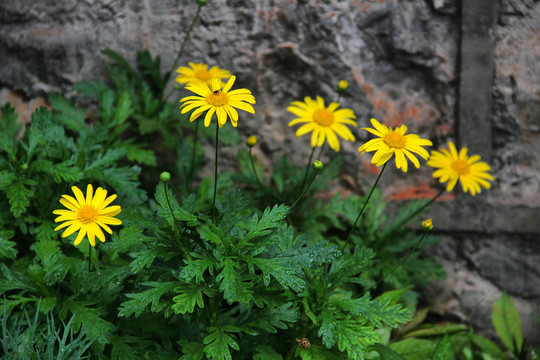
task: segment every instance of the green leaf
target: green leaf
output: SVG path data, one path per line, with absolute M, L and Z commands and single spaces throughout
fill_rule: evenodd
M 277 333 L 279 328 L 283 330 L 288 328 L 287 323 L 291 323 L 296 322 L 299 317 L 299 313 L 297 309 L 291 305 L 294 305 L 290 302 L 276 308 L 267 308 L 260 310 L 253 310 L 248 319 L 242 323 L 243 326 L 247 326 L 253 328 L 260 328 L 270 333 Z
M 154 262 L 155 258 L 162 254 L 162 249 L 155 247 L 151 247 L 153 248 L 143 250 L 129 254 L 134 258 L 129 265 L 131 269 L 132 273 L 137 273 L 141 271 L 145 267 L 149 268 L 152 264 Z
M 16 243 L 10 240 L 14 235 L 14 230 L 0 230 L 0 259 L 4 258 L 15 259 L 17 254 L 17 250 L 15 249 Z
M 179 313 L 184 314 L 193 312 L 196 305 L 200 308 L 204 308 L 204 301 L 203 296 L 204 286 L 197 284 L 192 285 L 182 285 L 174 289 L 176 293 L 180 292 L 180 295 L 176 295 L 172 300 L 176 303 L 171 307 L 177 314 Z
M 435 336 L 454 333 L 456 332 L 469 330 L 467 326 L 463 324 L 441 323 L 435 324 L 425 324 L 418 327 L 410 331 L 403 335 L 403 338 L 423 337 L 430 336 Z
M 167 293 L 172 292 L 178 286 L 178 282 L 145 282 L 141 284 L 152 288 L 140 293 L 130 294 L 126 294 L 126 297 L 133 299 L 122 303 L 119 309 L 119 316 L 129 317 L 133 314 L 137 317 L 143 313 L 147 306 L 151 303 L 151 312 L 157 312 L 161 311 L 163 307 L 160 303 L 161 297 Z
M 300 357 L 303 360 L 346 360 L 346 358 L 337 354 L 333 351 L 331 351 L 321 346 L 312 344 L 309 348 L 302 348 L 297 346 L 295 351 L 295 355 Z
M 405 340 L 390 344 L 391 349 L 403 357 L 408 360 L 429 359 L 432 355 L 436 347 L 436 342 L 430 340 L 418 339 L 405 339 Z
M 432 359 L 433 360 L 455 360 L 455 355 L 453 347 L 448 335 L 445 335 L 437 345 L 433 354 Z
M 272 348 L 269 346 L 262 345 L 255 348 L 255 350 L 258 352 L 254 355 L 253 360 L 281 360 L 284 358 Z
M 510 297 L 505 292 L 494 304 L 492 314 L 492 322 L 499 337 L 508 350 L 514 354 L 517 354 L 521 352 L 523 344 L 523 339 L 521 329 L 521 323 L 519 314 L 515 305 Z
M 151 166 L 156 166 L 157 162 L 156 156 L 152 150 L 142 149 L 142 145 L 130 144 L 126 144 L 122 147 L 127 150 L 127 156 L 128 160 L 137 162 L 138 163 Z
M 248 232 L 242 241 L 242 243 L 246 243 L 253 239 L 257 237 L 266 235 L 270 233 L 272 229 L 278 227 L 280 223 L 287 215 L 289 211 L 289 207 L 282 205 L 276 205 L 272 208 L 266 208 L 263 213 L 259 221 L 257 214 L 253 215 L 251 222 L 249 225 Z
M 486 353 L 490 355 L 496 359 L 507 359 L 507 357 L 504 352 L 504 351 L 500 349 L 498 345 L 491 341 L 486 338 L 474 333 L 470 333 L 469 336 L 472 342 L 482 350 L 482 352 Z
M 9 204 L 11 205 L 10 210 L 17 219 L 21 214 L 25 213 L 27 208 L 30 204 L 31 198 L 35 195 L 34 192 L 27 188 L 26 185 L 32 186 L 37 184 L 35 181 L 26 179 L 17 179 L 12 182 L 10 186 L 3 187 L 2 190 L 4 190 L 9 200 Z
M 237 301 L 247 306 L 251 298 L 252 292 L 249 288 L 249 284 L 241 281 L 242 280 L 235 268 L 235 262 L 230 257 L 226 257 L 223 262 L 223 268 L 216 278 L 217 282 L 221 282 L 219 289 L 223 292 L 225 300 L 230 304 L 235 301 Z
M 64 318 L 68 309 L 73 315 L 73 320 L 72 325 L 75 332 L 78 332 L 82 326 L 85 330 L 87 334 L 91 339 L 95 340 L 104 345 L 109 343 L 113 332 L 116 328 L 113 324 L 101 318 L 102 310 L 99 309 L 89 308 L 77 302 L 68 299 L 64 302 L 64 306 L 60 312 L 60 317 Z
M 301 268 L 294 268 L 282 265 L 284 261 L 280 258 L 273 258 L 269 259 L 261 258 L 250 258 L 249 262 L 259 268 L 263 273 L 263 277 L 265 285 L 268 286 L 270 282 L 270 276 L 273 276 L 280 284 L 286 288 L 290 288 L 297 292 L 301 291 L 306 287 L 305 280 L 301 277 L 302 275 Z
M 164 183 L 160 182 L 156 188 L 155 194 L 155 198 L 159 206 L 158 214 L 169 222 L 170 226 L 174 228 L 174 220 L 179 221 L 183 221 L 187 222 L 189 226 L 194 226 L 198 224 L 198 219 L 196 216 L 185 210 L 179 205 L 170 188 Z M 174 215 L 174 219 L 171 213 L 171 209 Z
M 124 337 L 117 336 L 113 336 L 111 343 L 112 347 L 112 360 L 129 360 L 137 358 L 137 355 L 134 348 L 127 344 Z
M 18 120 L 18 114 L 15 108 L 10 104 L 8 103 L 0 107 L 0 124 L 1 134 L 5 135 L 6 139 L 9 139 L 12 143 L 19 131 L 22 125 Z
M 77 109 L 73 101 L 68 100 L 59 94 L 50 94 L 48 99 L 53 109 L 53 114 L 54 118 L 58 120 L 62 124 L 69 129 L 75 131 L 79 131 L 85 124 L 85 111 Z
M 404 358 L 389 348 L 381 344 L 375 344 L 374 346 L 380 356 L 380 360 L 405 360 Z
M 67 160 L 63 162 L 57 163 L 53 163 L 52 161 L 44 159 L 39 159 L 30 163 L 30 168 L 51 175 L 53 179 L 56 183 L 61 183 L 62 181 L 70 183 L 77 182 L 82 178 L 83 174 L 79 168 L 75 166 L 71 160 Z
M 133 112 L 131 99 L 128 93 L 124 91 L 121 94 L 118 100 L 115 114 L 114 115 L 113 120 L 116 126 L 120 125 L 120 124 L 124 123 L 131 114 Z
M 186 266 L 181 269 L 180 273 L 180 277 L 187 282 L 190 282 L 194 277 L 197 284 L 205 281 L 203 276 L 206 271 L 208 271 L 210 275 L 214 275 L 214 270 L 216 266 L 216 260 L 212 257 L 206 257 L 198 259 L 185 259 Z
M 204 353 L 210 358 L 214 360 L 232 360 L 230 349 L 239 350 L 239 347 L 235 339 L 226 332 L 220 327 L 215 328 L 209 328 L 209 331 L 213 331 L 209 335 L 204 338 L 203 343 L 206 345 L 204 349 Z
M 350 358 L 355 359 L 362 359 L 365 357 L 366 351 L 369 346 L 374 344 L 378 341 L 378 337 L 371 327 L 364 326 L 356 321 L 348 320 L 341 320 L 338 324 L 337 328 L 338 340 L 338 349 L 341 351 L 346 351 Z
M 183 355 L 180 358 L 180 360 L 202 360 L 204 357 L 204 350 L 205 346 L 204 344 L 184 341 L 181 341 L 180 344 L 182 347 L 182 351 Z

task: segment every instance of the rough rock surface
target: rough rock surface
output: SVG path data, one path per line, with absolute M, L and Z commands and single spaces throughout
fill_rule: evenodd
M 328 101 L 336 99 L 334 88 L 338 80 L 345 79 L 350 82 L 350 90 L 341 100 L 342 105 L 353 109 L 362 128 L 372 116 L 391 126 L 406 124 L 411 131 L 430 138 L 437 147 L 451 140 L 460 142 L 456 128 L 458 121 L 462 37 L 460 0 L 329 0 L 208 0 L 181 61 L 204 62 L 231 70 L 238 77 L 237 86 L 251 88 L 257 99 L 256 116 L 242 116 L 238 129 L 245 135 L 258 134 L 261 145 L 256 152 L 267 164 L 285 152 L 299 163 L 305 162 L 310 150 L 307 137 L 296 139 L 288 124 L 292 117 L 284 109 L 290 101 L 321 94 Z M 434 253 L 447 270 L 448 279 L 435 285 L 426 293 L 433 294 L 434 309 L 443 313 L 457 315 L 480 330 L 490 332 L 490 307 L 503 290 L 510 293 L 518 304 L 529 340 L 540 339 L 540 333 L 533 323 L 531 313 L 540 314 L 540 244 L 540 68 L 540 2 L 532 0 L 499 0 L 495 24 L 488 29 L 493 42 L 493 78 L 490 89 L 477 89 L 491 92 L 485 121 L 490 121 L 491 162 L 495 179 L 492 189 L 474 198 L 458 193 L 447 195 L 432 208 L 435 227 L 446 234 Z M 0 3 L 0 102 L 17 101 L 23 114 L 21 99 L 26 99 L 32 107 L 49 91 L 71 94 L 73 84 L 83 79 L 104 78 L 109 61 L 100 51 L 111 47 L 133 62 L 136 51 L 146 47 L 154 55 L 161 55 L 164 71 L 169 69 L 196 9 L 195 1 L 175 0 L 89 0 L 33 1 L 5 0 Z M 388 171 L 382 179 L 384 197 L 397 203 L 408 198 L 433 196 L 438 191 L 427 167 L 408 172 Z M 356 149 L 369 135 L 358 128 L 356 143 L 341 144 L 346 163 L 347 191 L 362 193 L 373 183 L 375 174 L 368 155 L 361 157 Z M 484 65 L 479 61 L 471 65 L 481 69 Z

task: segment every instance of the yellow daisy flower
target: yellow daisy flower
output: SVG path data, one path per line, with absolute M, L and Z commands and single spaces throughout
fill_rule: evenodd
M 122 221 L 113 217 L 121 212 L 121 207 L 117 205 L 107 207 L 117 196 L 115 193 L 107 198 L 107 191 L 98 186 L 94 195 L 92 184 L 87 185 L 86 199 L 82 192 L 78 187 L 74 186 L 72 188 L 75 198 L 68 195 L 63 195 L 59 202 L 70 210 L 59 209 L 52 212 L 58 216 L 54 222 L 64 222 L 55 228 L 54 231 L 67 227 L 67 229 L 62 233 L 62 237 L 66 237 L 79 230 L 74 245 L 78 246 L 86 234 L 91 245 L 95 247 L 95 236 L 102 242 L 105 242 L 105 236 L 101 228 L 112 235 L 112 231 L 108 225 L 121 225 Z
M 222 89 L 221 79 L 215 77 L 212 81 L 210 87 L 203 83 L 194 83 L 186 85 L 186 89 L 195 93 L 200 96 L 190 96 L 182 98 L 180 101 L 185 103 L 180 107 L 182 114 L 195 109 L 189 119 L 191 122 L 197 119 L 202 113 L 207 112 L 204 121 L 205 128 L 209 126 L 214 112 L 217 115 L 219 127 L 222 127 L 226 122 L 229 116 L 232 124 L 236 128 L 238 119 L 238 113 L 235 108 L 251 113 L 255 113 L 254 108 L 249 104 L 256 104 L 255 99 L 250 90 L 246 89 L 238 89 L 229 91 L 234 83 L 236 78 L 235 75 L 231 77 Z
M 210 85 L 213 78 L 227 79 L 231 77 L 230 71 L 219 68 L 220 67 L 214 66 L 208 69 L 208 65 L 201 63 L 196 64 L 192 62 L 188 62 L 190 67 L 183 66 L 178 68 L 176 72 L 180 74 L 176 77 L 176 82 L 181 84 L 185 84 L 200 83 Z
M 430 154 L 421 146 L 432 146 L 432 141 L 425 139 L 421 139 L 417 134 L 411 134 L 405 135 L 407 128 L 404 124 L 395 129 L 391 128 L 379 123 L 377 120 L 372 118 L 371 123 L 374 128 L 361 128 L 379 137 L 366 142 L 357 150 L 362 152 L 362 156 L 366 152 L 376 151 L 371 162 L 378 167 L 386 163 L 395 153 L 395 161 L 396 167 L 406 173 L 408 169 L 407 157 L 417 168 L 421 167 L 419 161 L 412 153 L 416 153 L 426 160 Z
M 336 134 L 345 140 L 350 141 L 354 141 L 354 137 L 352 133 L 346 125 L 358 126 L 356 122 L 352 120 L 355 116 L 352 110 L 344 108 L 337 110 L 340 104 L 333 102 L 326 107 L 323 99 L 318 95 L 315 101 L 309 97 L 304 97 L 304 102 L 298 101 L 293 101 L 287 110 L 299 117 L 290 122 L 288 125 L 293 126 L 300 123 L 306 123 L 297 129 L 296 136 L 297 138 L 312 131 L 311 144 L 312 147 L 319 147 L 323 145 L 326 139 L 331 148 L 336 151 L 340 151 L 340 144 Z
M 491 168 L 486 162 L 480 161 L 480 155 L 467 156 L 468 149 L 464 147 L 458 152 L 453 142 L 449 142 L 449 150 L 443 149 L 440 151 L 433 150 L 427 164 L 428 165 L 437 169 L 432 175 L 435 178 L 439 178 L 440 183 L 447 182 L 446 191 L 452 191 L 459 179 L 463 192 L 469 192 L 474 196 L 481 191 L 481 187 L 488 189 L 492 186 L 487 180 L 495 180 L 488 172 Z

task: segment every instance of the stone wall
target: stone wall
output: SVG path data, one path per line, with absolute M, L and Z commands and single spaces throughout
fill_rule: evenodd
M 540 90 L 540 2 L 532 0 L 327 0 L 211 0 L 204 8 L 180 62 L 203 62 L 229 69 L 238 77 L 237 86 L 251 88 L 257 99 L 255 116 L 242 115 L 238 129 L 243 135 L 258 134 L 261 143 L 256 152 L 268 164 L 285 152 L 300 164 L 306 162 L 310 149 L 307 137 L 298 139 L 287 125 L 293 116 L 284 110 L 291 101 L 319 94 L 329 101 L 337 98 L 333 89 L 340 78 L 348 80 L 351 87 L 340 103 L 354 110 L 361 128 L 372 116 L 391 126 L 406 124 L 412 132 L 431 139 L 436 147 L 452 140 L 480 154 L 492 164 L 495 180 L 492 189 L 474 198 L 457 192 L 445 195 L 430 211 L 442 239 L 433 253 L 446 268 L 448 278 L 425 291 L 436 312 L 465 320 L 489 334 L 491 305 L 503 290 L 511 294 L 520 308 L 526 336 L 532 341 L 540 339 L 540 333 L 530 313 L 540 314 Z M 133 62 L 136 51 L 145 48 L 162 58 L 163 70 L 169 70 L 196 9 L 195 0 L 87 0 L 35 1 L 5 0 L 0 3 L 0 102 L 16 103 L 23 117 L 28 116 L 29 108 L 41 104 L 45 93 L 53 91 L 72 94 L 72 85 L 83 79 L 104 78 L 109 61 L 100 51 L 110 47 Z M 408 172 L 388 171 L 381 180 L 385 197 L 394 204 L 412 198 L 433 196 L 438 190 L 426 166 Z M 358 128 L 357 142 L 341 145 L 347 164 L 343 180 L 335 185 L 345 191 L 363 193 L 373 183 L 376 173 L 368 155 L 361 157 L 356 149 L 369 135 Z M 475 1 L 482 3 L 480 10 L 473 7 Z M 477 27 L 467 25 L 478 18 Z

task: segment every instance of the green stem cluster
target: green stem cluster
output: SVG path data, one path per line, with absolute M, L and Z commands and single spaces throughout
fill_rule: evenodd
M 353 225 L 350 230 L 346 239 L 342 246 L 341 250 L 344 251 L 352 234 L 368 203 L 382 175 L 388 163 L 387 161 L 383 166 L 383 167 L 379 173 L 376 180 L 374 184 L 371 188 L 369 193 Z

